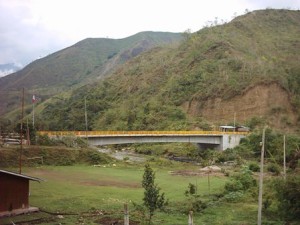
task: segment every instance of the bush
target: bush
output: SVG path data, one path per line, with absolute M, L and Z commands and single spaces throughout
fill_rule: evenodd
M 235 192 L 231 192 L 225 195 L 224 194 L 224 199 L 229 202 L 236 202 L 240 201 L 243 197 L 244 195 L 242 191 L 233 191 Z
M 253 162 L 251 162 L 248 166 L 250 171 L 251 170 L 253 172 L 259 172 L 260 171 L 260 167 L 257 163 Z
M 277 175 L 279 175 L 281 170 L 279 165 L 272 163 L 273 164 L 269 164 L 267 167 L 267 171 L 271 172 Z
M 189 211 L 191 210 L 195 212 L 202 212 L 206 207 L 207 209 L 207 204 L 199 199 L 200 198 L 195 198 L 192 202 L 192 207 Z
M 62 136 L 61 143 L 67 147 L 76 147 L 74 148 L 82 147 L 86 147 L 88 146 L 85 140 L 81 138 L 79 138 L 75 136 L 64 136 L 63 138 Z
M 239 180 L 235 180 L 235 179 L 231 181 L 226 183 L 225 186 L 225 190 L 227 193 L 236 192 L 242 190 L 243 190 L 243 186 L 241 182 Z
M 103 153 L 101 153 L 95 150 L 85 149 L 79 151 L 79 161 L 84 163 L 93 164 L 107 164 L 111 162 L 112 160 L 113 159 L 109 156 Z
M 54 146 L 56 144 L 54 140 L 49 138 L 49 136 L 45 135 L 38 135 L 37 138 L 37 145 L 48 146 Z
M 296 175 L 292 176 L 288 176 L 286 180 L 278 179 L 275 181 L 273 186 L 275 189 L 276 195 L 278 202 L 278 212 L 283 218 L 287 220 L 291 220 L 300 221 L 300 177 L 299 175 Z
M 246 191 L 253 187 L 257 186 L 256 181 L 252 176 L 251 171 L 247 168 L 243 168 L 241 172 L 233 176 L 232 175 L 231 181 L 227 182 L 225 185 L 225 192 L 227 193 L 241 191 Z
M 50 146 L 62 146 L 80 148 L 82 148 L 89 147 L 85 139 L 74 136 L 64 136 L 60 139 L 51 138 L 47 135 L 38 135 L 37 138 L 37 145 Z
M 191 183 L 189 183 L 188 188 L 189 189 L 185 191 L 185 195 L 187 196 L 191 195 L 191 196 L 196 194 L 196 185 L 195 185 Z
M 206 207 L 207 209 L 207 204 L 200 199 L 199 195 L 197 195 L 197 188 L 195 184 L 189 183 L 188 188 L 185 192 L 185 196 L 188 197 L 187 200 L 187 201 L 184 207 L 184 212 L 188 212 L 192 210 L 192 211 L 197 212 L 202 212 Z

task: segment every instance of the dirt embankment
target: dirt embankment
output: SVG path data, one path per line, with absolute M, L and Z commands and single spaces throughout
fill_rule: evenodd
M 237 123 L 242 123 L 254 117 L 262 117 L 266 118 L 270 124 L 276 128 L 283 129 L 288 129 L 296 123 L 297 119 L 296 113 L 291 103 L 289 94 L 286 90 L 276 83 L 272 83 L 270 84 L 260 84 L 253 87 L 250 87 L 241 94 L 230 99 L 215 98 L 209 99 L 205 102 L 194 101 L 184 104 L 184 107 L 189 114 L 195 116 L 201 116 L 210 121 L 217 123 L 228 123 L 233 122 L 235 113 Z

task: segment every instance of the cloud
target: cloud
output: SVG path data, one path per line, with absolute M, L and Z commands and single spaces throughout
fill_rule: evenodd
M 279 0 L 247 0 L 247 1 L 251 8 L 258 9 L 274 8 L 275 9 L 284 9 L 299 10 L 300 8 L 300 0 L 283 0 L 285 1 Z
M 16 71 L 13 70 L 11 69 L 9 70 L 0 70 L 0 77 L 2 77 L 12 73 Z
M 264 9 L 268 7 L 279 8 L 288 8 L 297 9 L 300 5 L 300 0 L 230 0 L 230 4 L 226 1 L 212 0 L 203 2 L 198 0 L 154 0 L 150 1 L 136 0 L 44 0 L 0 0 L 0 64 L 13 62 L 16 63 L 26 64 L 42 55 L 44 56 L 69 46 L 85 38 L 92 37 L 124 38 L 142 31 L 158 31 L 181 32 L 190 29 L 194 32 L 202 28 L 208 20 L 213 21 L 217 16 L 218 19 L 227 21 L 231 20 L 234 14 L 240 15 L 247 9 L 251 10 Z
M 0 52 L 1 50 L 0 59 L 0 64 L 9 63 L 13 62 L 17 64 L 26 64 L 38 57 L 40 55 L 46 55 L 62 48 L 65 44 L 63 41 L 56 37 L 38 22 L 34 16 L 30 7 L 30 1 L 25 0 L 23 1 L 10 1 L 0 0 Z

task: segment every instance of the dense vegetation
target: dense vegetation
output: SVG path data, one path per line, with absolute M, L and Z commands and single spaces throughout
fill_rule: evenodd
M 176 130 L 197 128 L 208 129 L 210 124 L 200 114 L 194 115 L 190 114 L 184 105 L 190 105 L 194 100 L 198 102 L 200 108 L 209 99 L 216 97 L 229 100 L 233 97 L 241 95 L 245 89 L 262 83 L 266 85 L 276 83 L 288 93 L 290 102 L 294 108 L 293 112 L 298 119 L 295 124 L 287 118 L 281 121 L 286 126 L 293 127 L 296 131 L 299 122 L 300 108 L 300 73 L 298 48 L 299 50 L 299 35 L 300 15 L 298 11 L 280 10 L 256 11 L 236 18 L 230 23 L 205 28 L 193 34 L 186 32 L 184 40 L 179 47 L 159 47 L 139 56 L 124 65 L 111 76 L 100 82 L 87 85 L 73 91 L 69 96 L 63 95 L 57 96 L 41 106 L 42 110 L 39 114 L 39 129 L 62 130 L 85 130 L 84 113 L 84 100 L 86 96 L 89 130 L 96 130 L 161 130 L 172 129 Z M 270 106 L 269 112 L 272 116 L 275 110 L 284 115 L 285 109 L 281 107 L 274 109 Z M 259 119 L 263 123 L 267 123 L 269 114 Z M 249 124 L 258 118 L 246 118 Z
M 182 38 L 181 34 L 164 32 L 142 32 L 123 39 L 95 38 L 89 38 L 81 41 L 72 46 L 35 61 L 16 73 L 0 78 L 0 115 L 11 111 L 19 106 L 21 89 L 25 88 L 27 93 L 25 101 L 29 104 L 33 93 L 37 96 L 39 102 L 44 101 L 56 94 L 82 85 L 88 82 L 93 82 L 112 72 L 120 65 L 145 51 L 157 46 L 174 43 L 176 43 Z
M 300 116 L 300 78 L 299 55 L 300 11 L 278 10 L 253 11 L 226 24 L 207 27 L 193 34 L 186 32 L 180 46 L 158 47 L 129 61 L 104 80 L 91 83 L 67 93 L 60 94 L 38 105 L 36 113 L 36 125 L 39 130 L 85 130 L 85 111 L 84 98 L 87 102 L 88 130 L 156 130 L 211 129 L 211 123 L 200 115 L 194 116 L 188 113 L 184 105 L 196 101 L 203 105 L 208 99 L 216 97 L 229 100 L 235 96 L 239 96 L 246 89 L 262 83 L 266 85 L 276 83 L 287 92 L 296 116 Z M 153 216 L 156 224 L 173 224 L 179 221 L 186 224 L 186 215 L 191 209 L 195 212 L 197 223 L 216 224 L 252 224 L 256 223 L 258 190 L 257 178 L 259 170 L 261 130 L 269 120 L 265 117 L 247 118 L 247 122 L 253 131 L 235 148 L 220 152 L 211 150 L 201 151 L 191 144 L 158 144 L 146 145 L 138 144 L 128 146 L 137 153 L 146 154 L 146 163 L 156 170 L 157 183 L 171 203 Z M 74 210 L 75 216 L 69 220 L 69 224 L 82 223 L 93 224 L 103 212 L 99 204 L 110 217 L 120 211 L 120 204 L 133 200 L 136 204 L 131 205 L 133 217 L 142 222 L 145 217 L 145 209 L 139 206 L 142 202 L 141 175 L 144 165 L 131 165 L 125 160 L 116 162 L 120 168 L 100 168 L 81 166 L 94 164 L 109 165 L 112 159 L 104 154 L 88 148 L 84 141 L 73 137 L 67 137 L 58 141 L 51 140 L 46 136 L 41 136 L 36 139 L 38 145 L 24 149 L 23 156 L 25 166 L 41 166 L 40 158 L 34 161 L 27 159 L 37 156 L 43 156 L 44 164 L 52 166 L 39 169 L 50 180 L 41 188 L 34 185 L 35 191 L 41 196 L 33 196 L 34 201 L 51 211 L 67 211 Z M 299 224 L 300 181 L 299 177 L 300 139 L 298 135 L 286 134 L 286 147 L 287 177 L 283 179 L 283 133 L 269 127 L 266 131 L 265 176 L 264 181 L 263 218 L 264 224 Z M 198 172 L 198 165 L 205 166 L 214 164 L 222 167 L 221 175 L 214 177 L 211 171 L 196 177 L 181 177 L 170 175 L 170 168 L 176 172 L 184 172 L 190 168 L 194 172 Z M 17 166 L 18 148 L 0 147 L 0 167 Z M 8 127 L 15 127 L 13 120 L 1 119 L 2 130 Z M 198 164 L 178 163 L 168 159 L 183 159 Z M 284 108 L 271 108 L 270 112 L 275 114 L 279 111 L 285 113 Z M 297 130 L 299 119 L 297 124 L 285 123 Z M 31 108 L 27 107 L 25 113 L 30 116 Z M 51 218 L 50 223 L 57 222 L 57 218 Z M 70 167 L 52 167 L 53 165 Z M 58 176 L 62 171 L 64 176 Z M 53 192 L 59 190 L 60 194 Z
M 182 223 L 187 220 L 187 214 L 191 209 L 194 213 L 194 221 L 205 223 L 225 225 L 234 224 L 254 224 L 257 216 L 258 182 L 260 151 L 261 131 L 257 130 L 245 138 L 238 147 L 221 152 L 212 150 L 200 151 L 193 147 L 186 144 L 181 146 L 181 151 L 176 151 L 179 146 L 170 144 L 146 148 L 147 162 L 131 164 L 124 160 L 118 161 L 94 150 L 86 148 L 85 141 L 72 137 L 67 137 L 61 140 L 54 141 L 44 136 L 38 137 L 38 142 L 41 146 L 25 147 L 23 154 L 23 160 L 26 170 L 48 180 L 42 184 L 33 184 L 32 197 L 35 206 L 42 206 L 43 210 L 71 214 L 63 220 L 66 224 L 73 224 L 77 221 L 84 221 L 89 224 L 95 224 L 102 217 L 121 220 L 122 216 L 119 212 L 123 206 L 123 202 L 134 202 L 129 204 L 131 220 L 138 221 L 146 225 L 149 221 L 149 212 L 153 220 L 153 224 L 167 224 Z M 287 175 L 285 180 L 282 173 L 283 155 L 283 135 L 267 128 L 266 133 L 263 206 L 263 224 L 271 224 L 276 225 L 287 223 L 294 225 L 299 224 L 300 181 L 299 177 L 300 159 L 299 149 L 300 141 L 299 136 L 287 135 L 286 140 Z M 4 147 L 0 149 L 0 168 L 13 167 L 17 167 L 19 148 Z M 218 165 L 223 169 L 218 173 L 211 171 L 199 173 L 199 165 Z M 197 163 L 179 163 L 165 158 L 171 155 L 180 157 L 184 156 Z M 144 147 L 134 144 L 130 147 L 138 151 Z M 58 217 L 52 217 L 45 224 L 52 224 Z M 169 203 L 160 210 L 165 197 Z M 43 164 L 40 158 L 30 159 L 39 156 L 43 156 Z M 144 177 L 141 175 L 145 164 Z M 31 217 L 41 217 L 36 214 Z M 231 162 L 230 166 L 224 162 Z M 144 187 L 144 199 L 142 188 Z M 164 194 L 160 195 L 160 189 Z M 26 216 L 25 221 L 30 217 Z

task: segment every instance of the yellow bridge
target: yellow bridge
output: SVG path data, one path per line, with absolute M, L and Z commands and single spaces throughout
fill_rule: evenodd
M 59 138 L 62 136 L 74 136 L 83 137 L 87 138 L 89 144 L 94 146 L 116 144 L 142 143 L 165 142 L 183 142 L 196 143 L 201 149 L 212 148 L 223 150 L 229 148 L 233 148 L 239 144 L 241 138 L 245 137 L 249 132 L 231 132 L 209 131 L 39 131 L 38 134 L 43 135 L 47 135 L 53 138 Z
M 96 136 L 123 136 L 121 135 L 130 136 L 143 135 L 147 136 L 164 135 L 217 135 L 221 135 L 225 134 L 232 135 L 246 135 L 249 133 L 247 132 L 233 132 L 211 131 L 38 131 L 39 136 L 40 135 L 55 136 L 78 136 L 82 137 L 89 136 L 87 137 Z

